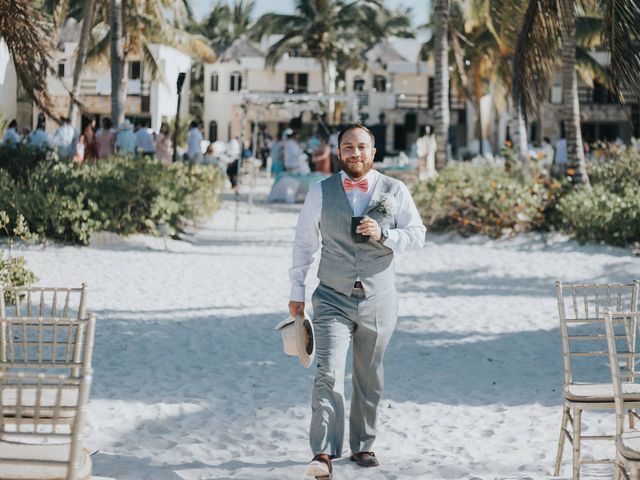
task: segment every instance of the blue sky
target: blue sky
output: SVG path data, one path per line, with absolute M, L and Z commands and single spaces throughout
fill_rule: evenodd
M 406 7 L 411 7 L 413 13 L 412 17 L 414 26 L 417 26 L 426 23 L 428 12 L 430 5 L 430 0 L 384 0 L 384 3 L 390 8 L 395 8 L 399 6 Z M 281 13 L 291 13 L 294 9 L 294 0 L 256 0 L 256 5 L 255 12 L 257 17 L 269 11 L 273 11 Z M 201 18 L 207 14 L 216 0 L 192 0 L 191 3 L 193 7 L 196 17 Z M 230 4 L 233 0 L 228 0 Z

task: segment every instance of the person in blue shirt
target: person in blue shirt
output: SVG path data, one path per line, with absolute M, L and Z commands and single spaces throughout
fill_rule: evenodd
M 79 135 L 78 133 L 71 124 L 71 119 L 64 117 L 62 119 L 62 124 L 58 128 L 54 134 L 53 140 L 53 144 L 56 148 L 60 158 L 74 158 L 76 154 L 76 147 Z
M 12 144 L 17 145 L 21 143 L 21 137 L 17 130 L 17 122 L 14 118 L 9 124 L 7 129 L 3 138 L 3 144 Z
M 50 147 L 52 143 L 51 139 L 45 128 L 45 120 L 44 116 L 39 116 L 37 125 L 35 130 L 29 137 L 29 145 L 35 147 Z

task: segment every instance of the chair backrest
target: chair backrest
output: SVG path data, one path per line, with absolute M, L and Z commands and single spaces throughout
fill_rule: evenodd
M 640 322 L 640 312 L 606 312 L 605 317 L 605 322 L 610 368 L 614 394 L 616 418 L 616 434 L 618 438 L 625 430 L 625 412 L 631 409 L 625 406 L 625 397 L 623 393 L 622 383 L 637 383 L 636 379 L 640 376 L 640 372 L 635 372 L 635 363 L 640 357 L 640 353 L 635 345 L 638 339 L 638 334 L 637 330 Z M 640 418 L 634 411 L 633 413 L 636 418 Z M 635 404 L 639 403 L 635 395 Z
M 580 381 L 603 383 L 609 378 L 606 359 L 608 354 L 604 321 L 604 316 L 607 311 L 637 311 L 640 282 L 636 281 L 629 283 L 573 283 L 563 284 L 557 280 L 556 289 L 563 356 L 563 381 L 565 386 Z M 572 360 L 582 359 L 581 366 Z
M 4 371 L 11 370 L 29 370 L 36 372 L 69 374 L 76 377 L 91 367 L 96 321 L 94 313 L 83 319 L 66 318 L 0 317 L 0 369 Z
M 82 449 L 84 422 L 91 381 L 91 369 L 87 369 L 78 377 L 63 375 L 34 374 L 29 372 L 0 372 L 0 465 L 1 471 L 9 471 L 14 475 L 18 472 L 55 468 L 64 472 L 63 476 L 68 480 L 75 480 L 79 469 Z M 20 478 L 43 478 L 38 475 Z
M 0 317 L 12 316 L 19 317 L 23 316 L 36 317 L 62 317 L 67 318 L 73 315 L 77 318 L 87 318 L 86 303 L 87 287 L 85 283 L 81 287 L 73 288 L 21 286 L 7 287 L 0 286 Z

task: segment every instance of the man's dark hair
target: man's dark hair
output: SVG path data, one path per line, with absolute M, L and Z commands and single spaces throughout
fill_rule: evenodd
M 17 122 L 14 118 L 13 121 L 12 119 L 8 125 L 8 128 L 16 128 L 17 126 Z
M 371 138 L 372 142 L 372 146 L 375 147 L 375 137 L 373 133 L 365 126 L 360 122 L 354 122 L 347 125 L 339 132 L 338 137 L 338 148 L 340 147 L 342 138 L 344 134 L 351 130 L 356 129 L 361 129 L 368 133 Z
M 198 122 L 194 120 L 192 122 L 191 120 L 189 127 L 190 129 L 195 128 L 199 127 L 198 126 Z
M 103 128 L 108 129 L 110 129 L 112 126 L 112 122 L 110 118 L 108 117 L 104 117 L 102 120 L 102 122 Z

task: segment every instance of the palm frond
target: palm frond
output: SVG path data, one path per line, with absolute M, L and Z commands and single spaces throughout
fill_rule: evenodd
M 48 115 L 53 116 L 53 105 L 47 91 L 46 77 L 53 71 L 49 54 L 50 43 L 48 41 L 51 37 L 44 24 L 41 15 L 36 11 L 28 0 L 0 0 L 0 36 L 6 43 L 22 86 L 38 107 Z
M 285 35 L 273 45 L 270 48 L 266 58 L 266 66 L 272 68 L 276 67 L 275 66 L 282 57 L 288 51 L 291 46 L 291 44 L 297 41 L 300 41 L 302 37 L 298 31 L 291 31 Z
M 551 0 L 529 0 L 522 27 L 516 43 L 513 65 L 512 86 L 512 96 L 514 103 L 524 111 L 526 115 L 536 114 L 538 102 L 546 95 L 546 80 L 549 76 L 553 65 L 554 54 L 557 50 L 557 40 L 560 24 L 555 2 Z
M 582 81 L 589 86 L 593 86 L 594 79 L 611 90 L 615 92 L 616 88 L 609 73 L 607 68 L 602 66 L 590 53 L 588 50 L 578 46 L 576 49 L 576 60 L 579 74 Z
M 603 36 L 604 44 L 611 55 L 610 68 L 611 75 L 620 93 L 621 100 L 628 100 L 623 93 L 629 91 L 636 100 L 640 100 L 640 83 L 637 79 L 640 75 L 640 51 L 638 47 L 640 43 L 640 9 L 637 0 L 600 0 L 599 5 L 603 15 Z
M 587 16 L 578 16 L 576 19 L 576 41 L 578 45 L 589 48 L 596 48 L 601 44 L 602 38 L 603 20 L 601 17 Z

